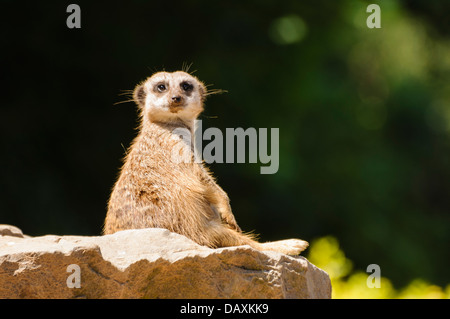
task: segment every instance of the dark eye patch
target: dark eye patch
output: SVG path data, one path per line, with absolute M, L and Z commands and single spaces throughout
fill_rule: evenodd
M 158 83 L 155 87 L 155 89 L 154 87 L 155 91 L 157 91 L 161 93 L 167 90 L 167 88 L 166 84 L 162 83 Z
M 185 91 L 192 91 L 193 89 L 193 85 L 189 82 L 185 81 L 180 84 L 181 88 Z

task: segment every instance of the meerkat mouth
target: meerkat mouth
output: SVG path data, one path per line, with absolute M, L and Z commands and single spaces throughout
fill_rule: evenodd
M 169 104 L 169 111 L 172 113 L 176 113 L 185 107 L 185 106 L 184 102 L 183 104 L 176 103 L 173 103 Z

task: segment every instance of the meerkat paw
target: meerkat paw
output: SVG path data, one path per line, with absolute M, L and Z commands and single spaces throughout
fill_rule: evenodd
M 284 254 L 291 255 L 298 255 L 308 247 L 308 242 L 298 239 L 289 239 L 285 240 L 281 240 L 279 241 L 262 243 L 261 246 L 262 250 L 267 250 L 280 252 Z

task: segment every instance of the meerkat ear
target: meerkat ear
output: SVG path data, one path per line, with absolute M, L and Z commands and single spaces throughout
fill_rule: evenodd
M 133 94 L 133 98 L 137 105 L 141 108 L 143 108 L 145 104 L 146 93 L 144 88 L 144 84 L 140 84 L 136 86 L 136 87 Z

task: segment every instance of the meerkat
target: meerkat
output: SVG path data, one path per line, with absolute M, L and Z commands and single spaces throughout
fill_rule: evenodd
M 135 87 L 133 99 L 138 106 L 141 120 L 138 134 L 127 153 L 118 179 L 115 184 L 108 203 L 108 209 L 103 231 L 105 235 L 128 229 L 151 228 L 164 228 L 185 236 L 197 243 L 212 248 L 247 245 L 259 250 L 268 250 L 296 256 L 308 246 L 308 242 L 298 239 L 292 239 L 261 243 L 256 240 L 254 235 L 242 232 L 232 212 L 227 194 L 217 183 L 203 162 L 193 160 L 194 146 L 183 139 L 175 132 L 180 128 L 194 132 L 194 122 L 203 110 L 203 106 L 208 92 L 204 84 L 194 76 L 183 71 L 175 72 L 157 72 Z M 181 161 L 174 159 L 174 155 L 181 150 L 189 152 L 191 160 Z

